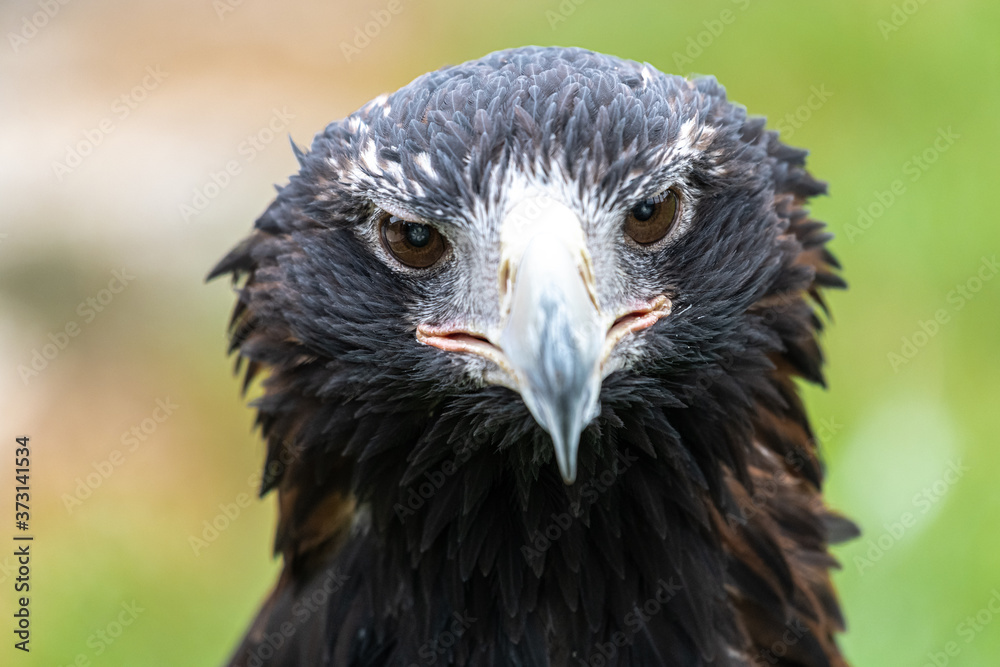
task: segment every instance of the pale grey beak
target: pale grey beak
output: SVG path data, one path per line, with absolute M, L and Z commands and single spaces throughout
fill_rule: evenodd
M 577 457 L 581 433 L 599 413 L 602 350 L 605 343 L 607 328 L 595 303 L 589 265 L 581 234 L 560 233 L 558 226 L 538 231 L 517 243 L 520 257 L 512 257 L 505 286 L 506 320 L 497 342 L 509 362 L 522 399 L 537 422 L 552 438 L 559 470 L 565 483 L 572 484 L 577 476 Z M 546 205 L 542 212 L 565 217 L 569 210 L 555 203 Z

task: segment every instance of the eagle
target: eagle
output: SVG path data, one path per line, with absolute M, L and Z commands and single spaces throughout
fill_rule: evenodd
M 283 559 L 280 577 L 230 661 L 234 667 L 451 665 L 507 667 L 634 666 L 847 665 L 836 642 L 845 625 L 831 581 L 830 545 L 856 535 L 854 524 L 826 507 L 821 492 L 823 469 L 797 382 L 824 383 L 818 337 L 828 317 L 822 289 L 845 287 L 823 223 L 810 217 L 806 201 L 827 189 L 805 169 L 806 151 L 790 147 L 733 101 L 714 78 L 665 75 L 652 66 L 576 48 L 523 47 L 431 72 L 324 128 L 306 152 L 292 145 L 300 166 L 244 239 L 209 274 L 232 276 L 238 296 L 230 326 L 231 348 L 248 384 L 263 377 L 255 408 L 266 451 L 260 494 L 277 491 L 278 514 L 274 550 Z

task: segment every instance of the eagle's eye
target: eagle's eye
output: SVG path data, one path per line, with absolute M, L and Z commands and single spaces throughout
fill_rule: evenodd
M 429 225 L 405 221 L 395 216 L 386 215 L 381 222 L 381 236 L 388 251 L 404 265 L 415 268 L 426 268 L 432 266 L 442 257 L 446 248 L 444 240 L 438 230 Z
M 631 209 L 625 222 L 625 233 L 639 244 L 650 244 L 663 238 L 674 226 L 679 216 L 679 199 L 677 193 L 672 189 L 667 191 L 664 195 L 644 201 Z

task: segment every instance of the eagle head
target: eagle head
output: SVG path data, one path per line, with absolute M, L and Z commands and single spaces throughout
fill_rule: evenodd
M 819 287 L 841 286 L 821 223 L 811 220 L 802 204 L 826 189 L 804 169 L 805 152 L 787 147 L 727 96 L 715 79 L 669 76 L 649 66 L 579 49 L 529 47 L 503 51 L 427 74 L 330 125 L 298 157 L 300 168 L 256 223 L 256 229 L 212 273 L 245 276 L 232 325 L 232 345 L 248 363 L 247 382 L 262 368 L 270 371 L 256 409 L 269 447 L 263 490 L 279 487 L 281 517 L 276 540 L 291 577 L 311 582 L 334 565 L 363 572 L 341 597 L 361 606 L 362 592 L 377 600 L 358 615 L 330 610 L 347 628 L 319 641 L 331 650 L 374 652 L 371 636 L 397 637 L 394 651 L 430 631 L 418 622 L 405 631 L 407 613 L 441 614 L 472 603 L 497 610 L 497 631 L 479 629 L 469 635 L 549 660 L 489 664 L 557 664 L 621 625 L 629 604 L 676 574 L 691 600 L 659 618 L 678 655 L 716 656 L 719 665 L 752 649 L 765 611 L 782 623 L 798 613 L 815 626 L 795 650 L 833 655 L 831 633 L 840 620 L 825 574 L 828 514 L 817 508 L 820 468 L 793 377 L 821 382 Z M 755 524 L 744 516 L 756 483 L 783 470 L 787 480 Z M 568 511 L 574 521 L 538 559 L 523 554 L 550 517 Z M 798 567 L 786 547 L 798 532 L 818 557 Z M 455 664 L 477 664 L 472 641 L 447 653 Z M 658 646 L 651 637 L 630 644 L 634 661 L 641 646 Z

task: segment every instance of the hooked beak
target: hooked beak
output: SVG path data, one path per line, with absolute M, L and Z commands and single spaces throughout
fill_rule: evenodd
M 566 484 L 572 484 L 577 476 L 577 456 L 581 433 L 600 412 L 599 397 L 605 363 L 617 342 L 627 334 L 646 328 L 670 312 L 670 302 L 663 295 L 646 302 L 629 304 L 622 313 L 604 314 L 598 304 L 592 267 L 579 218 L 567 206 L 547 197 L 532 197 L 516 205 L 506 217 L 501 228 L 500 297 L 501 322 L 499 328 L 487 334 L 446 327 L 420 325 L 417 330 L 418 340 L 448 351 L 471 352 L 494 361 L 508 377 L 511 388 L 517 390 L 534 419 L 551 436 L 560 473 Z
M 510 309 L 498 342 L 513 368 L 522 398 L 534 418 L 552 438 L 560 471 L 565 482 L 572 483 L 577 476 L 577 450 L 581 432 L 599 412 L 598 399 L 601 384 L 600 363 L 606 328 L 582 278 L 579 260 L 561 240 L 548 234 L 540 234 L 531 240 L 520 259 L 510 297 Z

